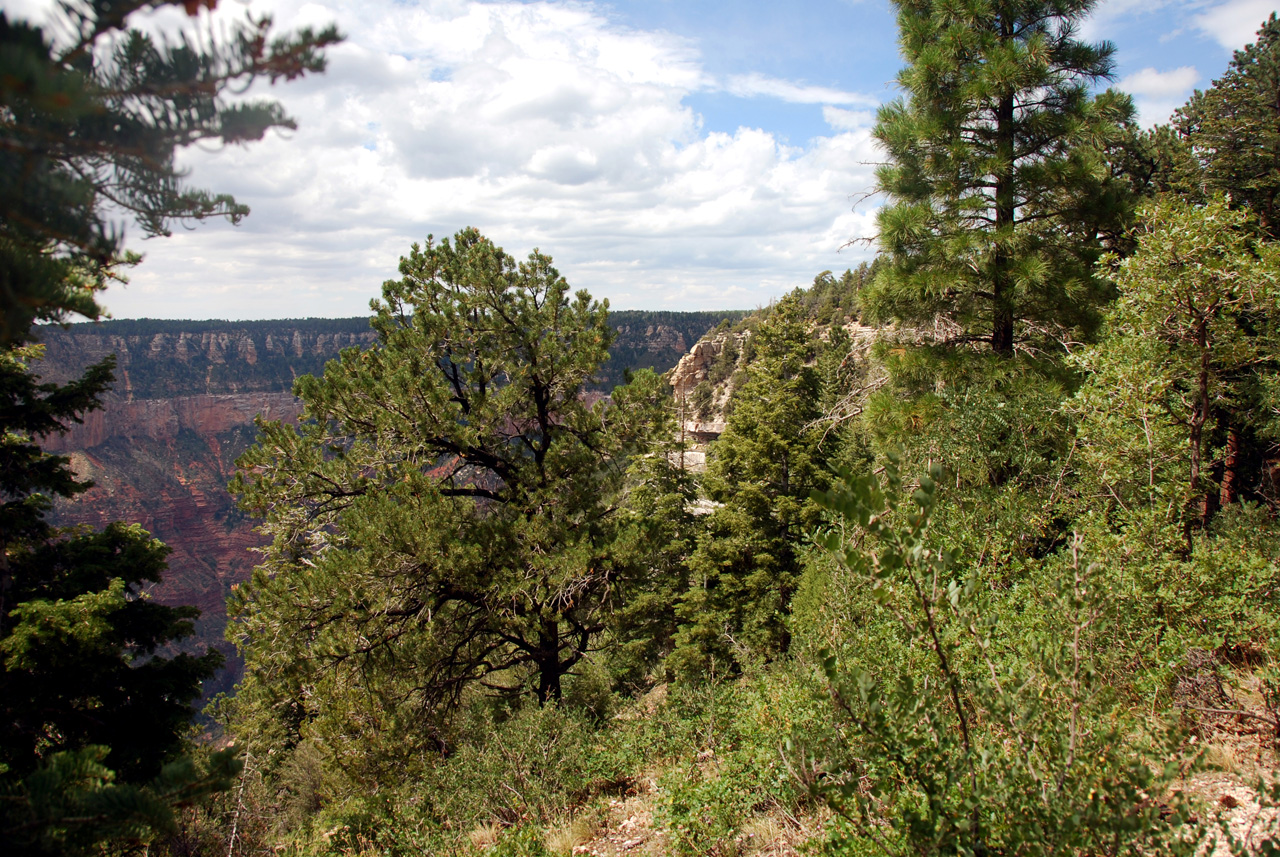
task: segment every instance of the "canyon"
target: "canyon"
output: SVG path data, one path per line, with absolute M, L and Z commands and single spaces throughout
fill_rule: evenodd
M 88 365 L 113 357 L 117 383 L 102 399 L 102 407 L 43 443 L 48 451 L 69 456 L 77 475 L 95 484 L 88 492 L 55 505 L 54 518 L 58 525 L 99 528 L 114 520 L 137 522 L 171 549 L 167 577 L 148 594 L 164 604 L 192 604 L 201 610 L 194 637 L 186 643 L 193 648 L 217 647 L 227 655 L 229 667 L 206 688 L 206 695 L 232 690 L 239 673 L 233 648 L 224 641 L 226 599 L 232 588 L 249 577 L 264 539 L 225 488 L 240 454 L 257 439 L 256 419 L 294 421 L 302 408 L 290 391 L 296 377 L 317 373 L 344 348 L 368 348 L 377 338 L 364 318 L 253 322 L 126 320 L 40 329 L 45 357 L 33 367 L 43 380 L 61 383 L 79 376 Z M 607 392 L 631 370 L 648 367 L 666 373 L 719 321 L 740 318 L 742 313 L 673 313 L 619 312 L 609 316 L 617 332 L 610 359 L 598 374 L 596 392 Z

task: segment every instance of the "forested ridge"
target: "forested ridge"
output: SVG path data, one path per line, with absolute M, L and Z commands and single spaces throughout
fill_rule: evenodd
M 0 632 L 4 832 L 22 853 L 290 854 L 711 854 L 968 855 L 1273 854 L 1280 838 L 1280 639 L 1280 218 L 1280 22 L 1274 13 L 1210 88 L 1193 96 L 1166 125 L 1142 131 L 1128 96 L 1111 88 L 1113 48 L 1078 38 L 1089 0 L 899 4 L 901 97 L 880 108 L 873 133 L 884 149 L 876 260 L 841 273 L 829 271 L 754 313 L 722 322 L 682 365 L 680 395 L 654 370 L 629 372 L 601 396 L 602 364 L 631 328 L 536 251 L 519 261 L 474 228 L 412 245 L 372 306 L 370 341 L 294 382 L 301 419 L 261 421 L 230 488 L 269 541 L 250 580 L 230 593 L 228 634 L 246 663 L 243 682 L 206 712 L 217 728 L 198 742 L 181 733 L 182 709 L 218 656 L 146 656 L 190 632 L 191 611 L 155 607 L 136 593 L 162 573 L 164 548 L 134 526 L 62 534 L 47 525 L 48 493 L 72 497 L 86 486 L 35 441 L 96 406 L 113 367 L 101 363 L 67 384 L 39 384 L 21 335 L 6 353 L 5 539 Z M 689 421 L 724 424 L 692 468 Z M 146 710 L 152 745 L 106 714 L 131 716 Z M 100 680 L 79 689 L 67 672 L 88 663 Z

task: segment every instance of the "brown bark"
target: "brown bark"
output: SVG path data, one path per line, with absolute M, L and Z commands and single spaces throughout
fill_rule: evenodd
M 1243 455 L 1241 439 L 1239 433 L 1235 427 L 1230 427 L 1228 431 L 1223 474 L 1219 495 L 1219 507 L 1224 508 L 1237 502 L 1240 496 L 1241 468 Z
M 1012 301 L 1010 275 L 1011 259 L 1005 242 L 1016 226 L 1016 198 L 1014 190 L 1014 100 L 1012 92 L 1002 96 L 996 108 L 996 143 L 998 164 L 995 179 L 996 228 L 993 261 L 991 346 L 994 353 L 1012 356 L 1014 345 L 1014 316 Z M 1002 38 L 1009 38 L 1013 34 L 1005 32 L 1009 25 L 1002 20 Z
M 1184 529 L 1188 550 L 1191 549 L 1192 531 L 1198 519 L 1201 526 L 1207 526 L 1210 510 L 1209 504 L 1201 486 L 1202 476 L 1203 441 L 1204 427 L 1208 419 L 1210 366 L 1211 354 L 1208 344 L 1208 320 L 1201 316 L 1196 326 L 1194 340 L 1200 351 L 1200 357 L 1196 391 L 1189 426 L 1190 465 L 1189 484 L 1189 502 Z

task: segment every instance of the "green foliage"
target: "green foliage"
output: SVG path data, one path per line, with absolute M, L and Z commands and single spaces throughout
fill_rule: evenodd
M 26 775 L 51 754 L 100 744 L 111 749 L 105 763 L 129 783 L 150 779 L 178 748 L 202 680 L 214 674 L 222 660 L 219 654 L 159 656 L 157 650 L 190 634 L 196 609 L 163 606 L 141 596 L 144 586 L 160 581 L 168 549 L 137 527 L 114 523 L 101 531 L 59 532 L 44 520 L 52 496 L 72 497 L 90 486 L 77 480 L 66 457 L 43 453 L 40 439 L 61 432 L 97 405 L 97 397 L 110 379 L 110 364 L 100 364 L 78 381 L 64 386 L 39 383 L 25 364 L 39 350 L 23 346 L 0 352 L 0 493 L 5 499 L 0 511 L 0 763 L 14 775 Z
M 1280 319 L 1280 255 L 1274 245 L 1250 242 L 1247 215 L 1229 210 L 1220 198 L 1198 208 L 1169 197 L 1144 205 L 1136 254 L 1116 264 L 1114 275 L 1121 296 L 1107 318 L 1110 334 L 1104 343 L 1081 352 L 1076 361 L 1091 377 L 1068 408 L 1080 417 L 1077 452 L 1087 479 L 1083 487 L 1092 508 L 1158 509 L 1171 520 L 1207 525 L 1218 505 L 1229 505 L 1242 498 L 1263 496 L 1267 488 L 1259 462 L 1248 461 L 1247 448 L 1276 433 L 1268 391 L 1276 385 L 1277 323 Z
M 1105 601 L 1097 606 L 1107 622 L 1089 631 L 1086 639 L 1096 653 L 1096 667 L 1103 680 L 1149 710 L 1164 710 L 1187 701 L 1171 698 L 1179 670 L 1191 649 L 1220 653 L 1243 652 L 1265 663 L 1275 659 L 1279 628 L 1270 594 L 1280 582 L 1280 540 L 1270 514 L 1260 508 L 1235 506 L 1218 515 L 1208 533 L 1196 533 L 1189 548 L 1180 521 L 1167 515 L 1167 509 L 1137 509 L 1114 517 L 1093 512 L 1074 519 L 1082 550 L 1087 550 L 1097 566 L 1091 580 L 1093 590 Z M 1052 605 L 1032 604 L 1020 609 L 1019 634 L 1058 633 L 1061 622 Z M 1029 572 L 1019 592 L 1043 591 L 1065 574 L 1070 555 L 1055 555 Z
M 1128 98 L 1110 91 L 1094 96 L 1089 88 L 1112 74 L 1111 45 L 1087 45 L 1075 39 L 1075 28 L 1093 6 L 1092 0 L 1049 3 L 988 0 L 959 7 L 914 0 L 898 3 L 901 46 L 908 65 L 898 78 L 909 99 L 881 107 L 875 132 L 890 158 L 877 171 L 878 185 L 892 200 L 878 215 L 880 241 L 889 261 L 862 297 L 863 308 L 875 319 L 930 325 L 940 318 L 949 326 L 948 337 L 962 342 L 987 341 L 995 353 L 1010 355 L 1018 341 L 1043 347 L 1094 328 L 1107 290 L 1092 269 L 1101 249 L 1096 235 L 1119 230 L 1128 215 L 1127 183 L 1114 180 L 1103 153 L 1133 113 Z
M 110 210 L 129 212 L 148 235 L 166 235 L 170 224 L 224 216 L 237 223 L 249 210 L 228 195 L 189 188 L 175 162 L 175 150 L 204 140 L 228 145 L 260 139 L 271 127 L 296 127 L 275 101 L 231 99 L 256 79 L 287 80 L 324 69 L 323 48 L 340 40 L 335 28 L 270 37 L 270 18 L 250 18 L 226 31 L 184 35 L 160 41 L 125 24 L 132 12 L 154 6 L 185 5 L 193 16 L 203 4 L 131 0 L 121 3 L 59 3 L 57 26 L 65 36 L 57 45 L 38 27 L 0 15 L 0 103 L 5 117 L 0 136 L 0 316 L 0 344 L 24 339 L 33 320 L 60 320 L 73 313 L 95 318 L 101 313 L 93 293 L 106 285 L 118 265 L 135 263 L 138 257 L 122 253 L 122 232 L 111 220 Z
M 29 362 L 42 356 L 41 348 L 27 346 L 0 350 L 0 417 L 3 421 L 4 434 L 0 438 L 0 485 L 4 491 L 0 514 L 0 531 L 7 539 L 44 538 L 50 532 L 44 516 L 51 506 L 49 495 L 69 497 L 87 490 L 89 486 L 76 480 L 66 456 L 49 455 L 40 448 L 39 440 L 52 434 L 65 432 L 68 423 L 82 421 L 83 415 L 101 407 L 98 398 L 110 383 L 113 363 L 108 361 L 90 367 L 81 378 L 66 385 L 41 383 L 39 377 L 28 369 Z M 0 589 L 1 598 L 9 586 L 7 579 Z
M 4 752 L 0 759 L 22 772 L 51 750 L 101 744 L 110 746 L 109 765 L 128 781 L 149 778 L 178 749 L 202 681 L 212 676 L 223 663 L 219 652 L 157 656 L 157 648 L 191 635 L 196 608 L 163 606 L 141 596 L 143 585 L 160 581 L 168 549 L 136 526 L 116 523 L 99 532 L 80 533 L 17 551 L 10 557 L 14 605 L 8 613 L 0 643 Z
M 842 325 L 849 319 L 857 320 L 860 315 L 860 293 L 874 278 L 882 266 L 881 257 L 877 257 L 872 263 L 862 262 L 856 270 L 848 269 L 837 279 L 831 271 L 824 271 L 815 278 L 811 287 L 803 292 L 803 300 L 808 317 L 821 324 Z
M 660 779 L 657 821 L 665 831 L 670 853 L 678 855 L 735 854 L 746 844 L 743 827 L 753 817 L 772 812 L 791 816 L 808 802 L 808 794 L 781 750 L 793 731 L 813 732 L 822 729 L 827 714 L 808 677 L 791 664 L 780 663 L 763 670 L 749 672 L 737 680 L 678 688 L 662 715 L 669 734 L 663 744 L 680 754 Z
M 593 753 L 594 725 L 588 717 L 559 705 L 527 706 L 503 718 L 481 708 L 473 709 L 471 721 L 465 724 L 458 751 L 444 764 L 432 767 L 424 779 L 424 798 L 432 804 L 422 807 L 424 817 L 449 819 L 463 830 L 487 821 L 511 825 L 523 821 L 543 822 L 567 816 L 572 808 L 590 793 L 593 783 L 616 779 L 622 772 L 603 769 Z
M 810 491 L 825 484 L 821 427 L 816 424 L 822 388 L 814 363 L 817 347 L 797 296 L 792 295 L 777 304 L 752 335 L 756 359 L 748 365 L 746 382 L 735 394 L 736 404 L 712 452 L 705 486 L 712 500 L 723 504 L 708 517 L 706 531 L 689 563 L 692 574 L 689 587 L 676 610 L 682 623 L 669 667 L 687 679 L 705 673 L 714 657 L 724 670 L 783 652 L 788 644 L 786 616 L 800 570 L 796 547 L 819 519 L 808 498 Z
M 1001 644 L 1000 617 L 976 576 L 963 576 L 954 549 L 936 546 L 927 526 L 938 499 L 938 467 L 911 492 L 891 460 L 883 480 L 849 477 L 821 499 L 845 529 L 825 539 L 842 572 L 858 578 L 884 613 L 866 620 L 894 622 L 902 647 L 927 653 L 915 669 L 896 669 L 893 658 L 839 666 L 833 655 L 822 664 L 843 729 L 840 738 L 862 762 L 833 771 L 813 787 L 850 824 L 850 836 L 831 843 L 835 852 L 866 853 L 868 840 L 886 854 L 997 854 L 1116 853 L 1155 847 L 1162 853 L 1191 853 L 1195 844 L 1172 835 L 1183 819 L 1178 811 L 1164 819 L 1152 800 L 1178 771 L 1167 742 L 1150 749 L 1132 744 L 1118 706 L 1095 670 L 1093 653 L 1081 640 L 1102 621 L 1091 592 L 1093 571 L 1076 560 L 1051 599 L 1068 632 L 1025 638 L 1012 654 Z
M 104 848 L 143 848 L 176 828 L 175 810 L 202 800 L 212 793 L 228 789 L 241 768 L 234 749 L 212 754 L 203 768 L 188 758 L 166 765 L 155 779 L 144 785 L 116 784 L 114 772 L 103 763 L 109 752 L 107 747 L 92 746 L 52 754 L 22 780 L 6 784 L 0 795 L 0 832 L 6 840 L 6 853 L 18 857 L 100 855 Z
M 302 425 L 262 424 L 262 441 L 242 457 L 237 482 L 245 508 L 264 516 L 273 542 L 251 583 L 239 588 L 231 608 L 241 621 L 231 629 L 246 659 L 242 726 L 291 746 L 309 733 L 356 779 L 376 783 L 401 778 L 404 766 L 438 742 L 457 705 L 472 691 L 516 698 L 531 691 L 543 703 L 562 698 L 562 679 L 606 643 L 620 594 L 651 573 L 625 550 L 617 504 L 631 457 L 646 452 L 649 427 L 662 424 L 666 387 L 652 372 L 643 372 L 609 399 L 589 407 L 582 394 L 604 357 L 612 335 L 606 307 L 570 288 L 542 253 L 520 265 L 472 229 L 414 249 L 401 263 L 403 279 L 386 283 L 372 323 L 380 340 L 368 350 L 349 349 L 321 377 L 300 379 L 295 389 L 306 408 Z
M 1186 105 L 1177 112 L 1174 121 L 1198 160 L 1203 172 L 1197 176 L 1210 193 L 1230 194 L 1232 205 L 1251 209 L 1263 234 L 1273 239 L 1280 238 L 1280 65 L 1280 23 L 1274 11 L 1258 31 L 1256 42 L 1235 53 L 1227 72 L 1206 91 L 1196 91 Z
M 634 461 L 628 474 L 625 499 L 620 513 L 625 517 L 617 547 L 636 571 L 626 582 L 627 588 L 620 592 L 615 624 L 616 643 L 604 654 L 610 671 L 621 688 L 633 692 L 647 688 L 654 668 L 672 651 L 678 622 L 675 608 L 689 581 L 688 559 L 692 554 L 702 528 L 699 519 L 689 510 L 698 497 L 693 477 L 679 466 L 680 450 L 670 450 L 662 454 L 645 456 Z

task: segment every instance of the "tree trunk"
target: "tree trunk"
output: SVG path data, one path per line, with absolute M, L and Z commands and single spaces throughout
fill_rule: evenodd
M 1016 211 L 1016 198 L 1014 184 L 1014 96 L 1011 92 L 1001 97 L 996 109 L 996 138 L 997 160 L 995 180 L 995 246 L 993 251 L 992 314 L 991 346 L 994 353 L 1012 356 L 1014 345 L 1014 315 L 1012 303 L 1011 260 L 1007 243 L 1015 227 Z M 1001 21 L 1002 41 L 1012 38 L 1007 21 Z
M 1232 425 L 1228 429 L 1223 473 L 1219 495 L 1219 508 L 1225 508 L 1237 502 L 1240 496 L 1241 467 L 1243 455 L 1241 438 L 1237 429 Z
M 1192 546 L 1192 531 L 1197 521 L 1203 526 L 1208 524 L 1209 505 L 1201 484 L 1202 478 L 1203 439 L 1204 427 L 1208 419 L 1210 363 L 1211 353 L 1208 347 L 1207 320 L 1202 318 L 1196 327 L 1195 340 L 1200 349 L 1200 357 L 1196 391 L 1189 424 L 1190 465 L 1188 503 L 1184 532 L 1189 552 Z
M 559 702 L 562 698 L 562 690 L 561 679 L 565 669 L 560 659 L 560 644 L 559 623 L 553 620 L 544 621 L 539 633 L 539 648 L 536 662 L 539 671 L 537 696 L 540 706 L 552 701 Z

